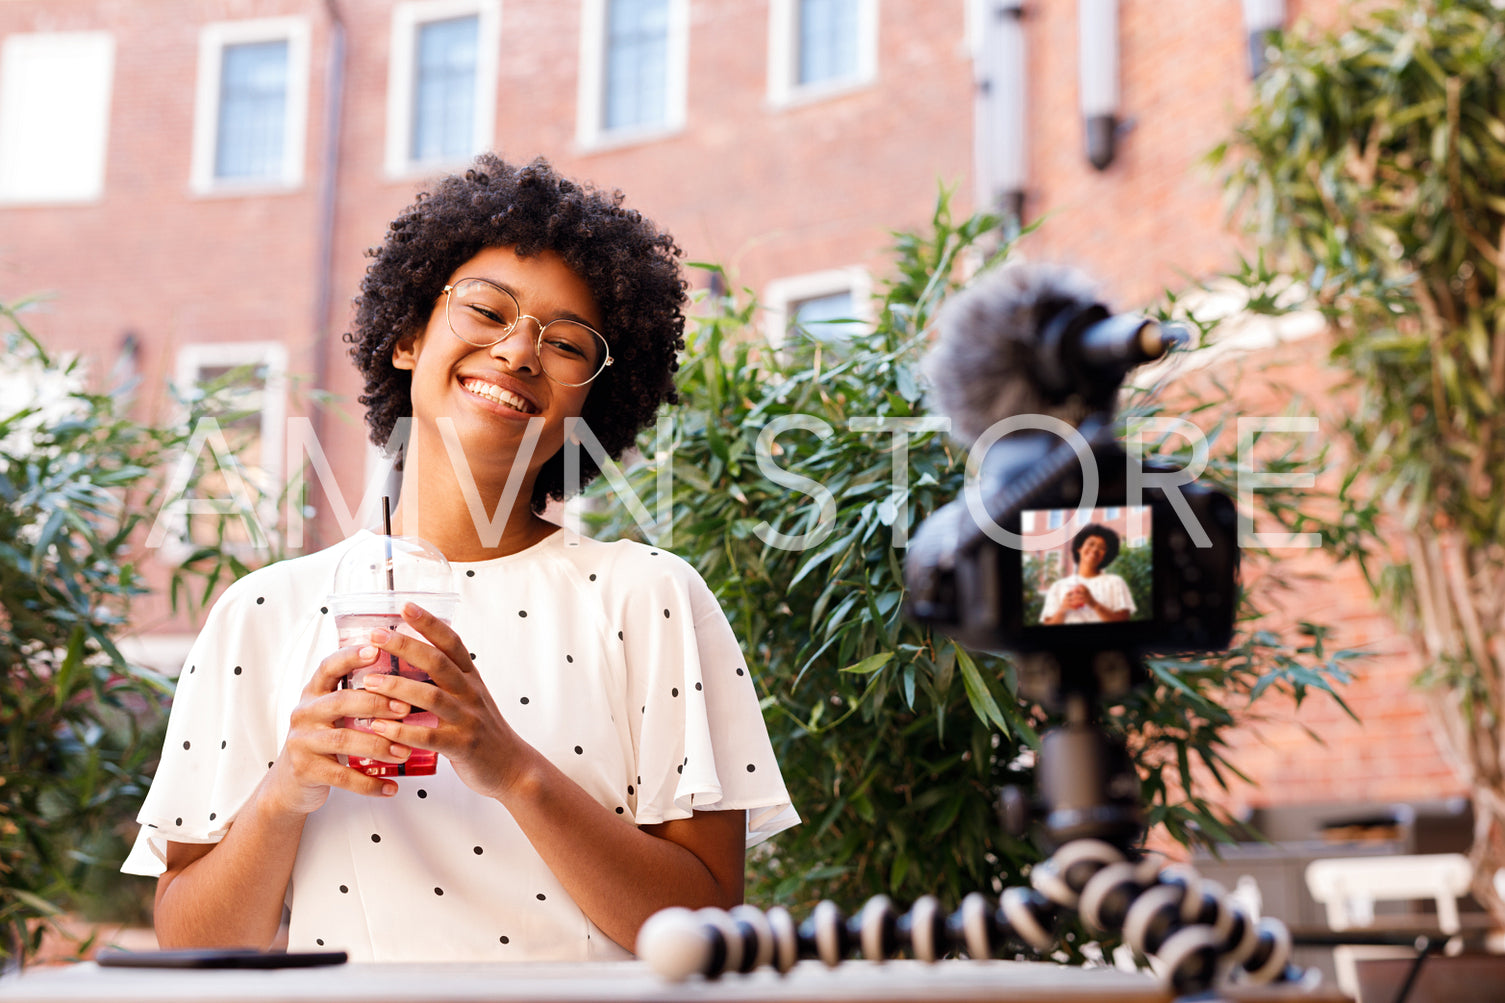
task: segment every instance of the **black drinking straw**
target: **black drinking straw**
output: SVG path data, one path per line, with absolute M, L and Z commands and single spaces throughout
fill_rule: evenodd
M 386 572 L 387 586 L 389 591 L 395 591 L 393 564 L 393 552 L 391 543 L 392 531 L 390 497 L 383 495 L 382 500 L 382 509 L 385 544 Z
M 393 562 L 391 510 L 390 496 L 382 495 L 382 508 L 385 550 L 385 564 L 387 587 L 390 592 L 395 592 L 395 586 Z M 389 652 L 390 674 L 399 675 L 399 661 L 396 655 Z

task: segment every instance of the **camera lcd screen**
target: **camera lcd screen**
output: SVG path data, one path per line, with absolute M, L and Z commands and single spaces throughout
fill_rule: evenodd
M 1077 626 L 1154 620 L 1152 512 L 1149 506 L 1118 506 L 1088 510 L 1070 509 L 1026 510 L 1020 513 L 1021 561 L 1021 591 L 1024 627 Z

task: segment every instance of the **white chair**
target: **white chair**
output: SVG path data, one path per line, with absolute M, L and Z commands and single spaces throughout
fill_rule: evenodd
M 1328 924 L 1336 932 L 1375 925 L 1375 902 L 1429 899 L 1435 902 L 1437 929 L 1446 934 L 1458 934 L 1461 929 L 1458 901 L 1469 893 L 1473 870 L 1464 854 L 1440 854 L 1327 858 L 1313 860 L 1305 871 L 1306 884 L 1314 900 L 1325 906 Z M 1333 949 L 1334 965 L 1340 990 L 1357 998 L 1356 962 L 1362 959 L 1386 957 L 1414 957 L 1416 952 L 1401 948 L 1362 946 L 1341 946 Z M 1450 954 L 1462 946 L 1456 939 L 1448 947 Z

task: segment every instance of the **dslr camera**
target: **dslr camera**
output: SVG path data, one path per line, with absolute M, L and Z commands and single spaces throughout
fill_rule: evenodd
M 1183 468 L 1136 459 L 1116 438 L 1116 400 L 1126 373 L 1188 340 L 1183 330 L 1136 315 L 1112 315 L 1078 273 L 1044 266 L 1010 266 L 984 278 L 950 302 L 939 318 L 939 335 L 926 363 L 936 402 L 971 449 L 965 491 L 925 521 L 913 535 L 905 564 L 908 614 L 976 649 L 1014 652 L 1022 696 L 1052 707 L 1070 692 L 1113 697 L 1144 680 L 1143 656 L 1222 649 L 1231 639 L 1236 611 L 1239 559 L 1236 507 L 1226 495 L 1193 480 Z

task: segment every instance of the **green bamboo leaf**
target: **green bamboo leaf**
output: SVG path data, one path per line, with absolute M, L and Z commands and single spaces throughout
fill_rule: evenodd
M 1010 727 L 971 655 L 964 648 L 955 647 L 956 660 L 961 671 L 968 700 L 978 717 L 989 722 L 1008 735 L 1011 731 Z
M 854 664 L 843 667 L 839 671 L 843 673 L 858 675 L 870 675 L 889 663 L 894 657 L 894 652 L 880 652 Z

